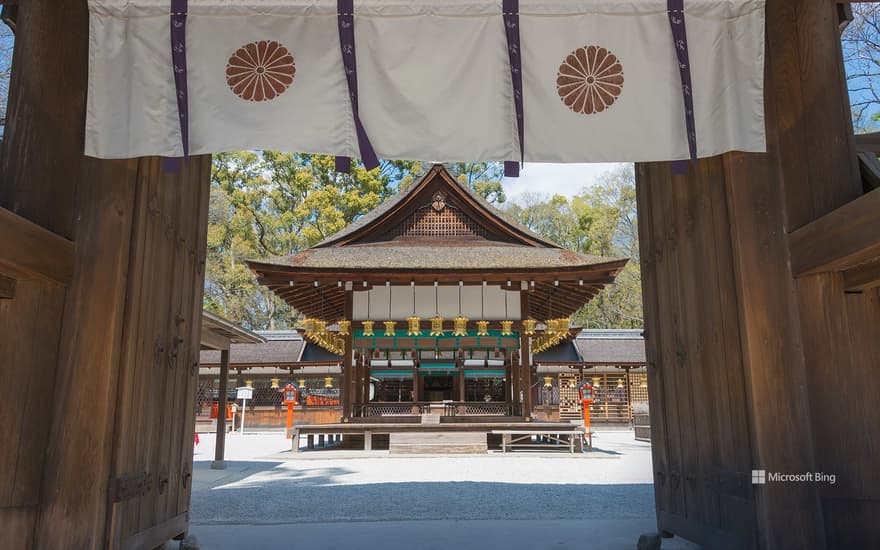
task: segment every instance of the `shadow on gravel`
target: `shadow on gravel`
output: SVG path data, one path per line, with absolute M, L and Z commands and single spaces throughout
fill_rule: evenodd
M 655 517 L 653 484 L 589 484 L 589 470 L 585 470 L 583 478 L 568 484 L 551 484 L 479 482 L 394 482 L 353 485 L 333 485 L 328 483 L 342 469 L 332 469 L 312 469 L 292 478 L 290 471 L 279 471 L 277 476 L 262 474 L 258 483 L 250 483 L 244 476 L 235 482 L 223 478 L 223 484 L 211 488 L 195 488 L 192 495 L 191 520 L 193 524 L 248 523 L 289 523 L 455 519 L 634 519 Z

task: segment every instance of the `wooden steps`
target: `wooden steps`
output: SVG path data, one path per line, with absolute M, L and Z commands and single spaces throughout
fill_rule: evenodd
M 486 432 L 427 432 L 417 433 L 391 433 L 389 449 L 391 454 L 475 454 L 488 453 Z

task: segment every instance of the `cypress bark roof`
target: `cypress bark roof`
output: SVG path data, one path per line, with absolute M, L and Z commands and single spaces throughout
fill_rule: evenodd
M 548 314 L 567 315 L 577 310 L 614 279 L 628 260 L 588 255 L 568 250 L 511 221 L 469 188 L 453 178 L 442 165 L 435 165 L 416 183 L 392 197 L 375 209 L 313 247 L 288 256 L 247 261 L 259 280 L 295 308 L 308 316 L 334 320 L 343 317 L 344 282 L 357 283 L 359 289 L 375 284 L 407 284 L 456 283 L 462 280 L 465 284 L 527 282 L 536 295 L 547 296 L 551 288 L 558 297 L 555 308 L 549 308 L 537 299 L 529 307 L 529 316 L 545 319 Z

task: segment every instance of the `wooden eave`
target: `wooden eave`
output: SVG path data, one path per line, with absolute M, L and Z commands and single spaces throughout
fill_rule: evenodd
M 457 271 L 413 270 L 388 272 L 381 269 L 340 271 L 330 268 L 305 270 L 298 268 L 252 261 L 248 264 L 257 275 L 259 283 L 265 286 L 298 311 L 309 317 L 321 318 L 331 322 L 344 317 L 345 295 L 347 285 L 354 290 L 366 290 L 378 285 L 408 285 L 412 283 L 426 285 L 456 285 L 461 282 L 467 285 L 492 284 L 511 291 L 519 292 L 525 284 L 529 297 L 529 317 L 541 320 L 556 317 L 570 316 L 600 292 L 604 286 L 613 282 L 628 260 L 622 259 L 594 265 L 563 268 L 553 271 L 537 269 L 511 271 L 499 270 L 461 270 Z
M 262 343 L 266 342 L 265 338 L 239 326 L 223 318 L 203 310 L 201 324 L 200 342 L 202 349 L 228 350 L 232 343 L 241 344 L 245 343 L 250 344 Z

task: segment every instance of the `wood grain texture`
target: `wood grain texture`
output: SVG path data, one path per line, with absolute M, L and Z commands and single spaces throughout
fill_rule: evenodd
M 86 2 L 65 2 L 61 6 L 50 0 L 31 0 L 18 7 L 15 44 L 13 56 L 4 138 L 0 147 L 0 206 L 35 223 L 51 232 L 68 239 L 73 237 L 76 213 L 73 208 L 83 149 L 87 79 L 88 15 Z
M 10 299 L 14 298 L 15 294 L 16 279 L 2 275 L 0 275 L 0 299 Z
M 722 162 L 719 158 L 705 160 L 692 167 L 687 175 L 671 177 L 668 164 L 638 164 L 637 182 L 649 381 L 657 510 L 660 528 L 694 538 L 713 547 L 746 548 L 754 546 L 754 496 L 745 483 L 751 464 L 751 448 L 743 380 L 743 364 L 739 350 L 738 303 L 732 271 L 732 258 Z
M 5 548 L 16 549 L 28 549 L 33 547 L 34 526 L 37 514 L 37 506 L 28 506 L 26 507 L 0 507 L 0 529 L 3 534 L 3 543 Z
M 69 284 L 72 275 L 74 247 L 72 242 L 51 232 L 4 208 L 0 208 L 0 271 L 18 278 L 38 278 L 60 284 Z
M 880 287 L 880 260 L 860 265 L 844 272 L 844 287 L 846 292 L 860 292 Z
M 128 270 L 128 251 L 134 199 L 134 175 L 137 163 L 128 161 L 85 161 L 75 209 L 81 215 L 74 234 L 77 249 L 73 277 L 65 304 L 55 393 L 52 401 L 53 415 L 42 488 L 42 507 L 37 530 L 37 546 L 45 548 L 67 547 L 100 548 L 104 537 L 107 486 L 110 476 L 110 463 L 118 366 Z
M 0 472 L 0 507 L 34 506 L 38 504 L 48 434 L 51 421 L 51 397 L 53 393 L 55 365 L 58 351 L 57 341 L 61 327 L 61 312 L 63 308 L 65 292 L 64 288 L 34 280 L 18 282 L 15 300 L 0 300 L 0 371 L 7 386 L 12 389 L 0 403 L 0 418 L 6 419 L 0 425 L 0 462 L 4 467 Z
M 807 224 L 790 234 L 792 268 L 796 276 L 827 271 L 841 271 L 880 257 L 880 191 L 875 190 L 858 198 Z

